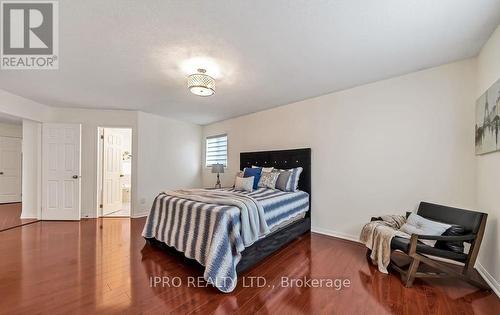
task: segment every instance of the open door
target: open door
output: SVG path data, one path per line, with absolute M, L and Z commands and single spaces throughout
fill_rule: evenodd
M 105 128 L 103 135 L 103 200 L 103 216 L 112 212 L 119 211 L 122 207 L 121 172 L 123 136 L 117 129 Z
M 80 178 L 81 156 L 81 124 L 58 124 L 48 123 L 43 125 L 42 135 L 42 220 L 80 220 L 81 214 L 81 182 Z
M 0 203 L 4 203 L 21 202 L 21 179 L 22 173 L 21 169 L 22 157 L 22 146 L 21 139 L 8 137 L 0 137 Z

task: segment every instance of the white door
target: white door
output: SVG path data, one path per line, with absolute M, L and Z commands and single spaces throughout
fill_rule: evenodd
M 120 182 L 121 173 L 123 138 L 119 131 L 112 129 L 104 128 L 103 159 L 103 215 L 118 211 L 122 208 L 122 201 L 121 180 Z
M 4 137 L 0 137 L 0 203 L 21 202 L 21 197 L 22 185 L 21 181 L 22 173 L 21 169 L 22 161 L 22 140 L 18 138 Z
M 81 124 L 55 124 L 49 123 L 43 124 L 42 135 L 42 162 L 43 166 L 42 181 L 42 220 L 79 220 L 81 213 L 81 182 L 80 178 L 81 144 Z

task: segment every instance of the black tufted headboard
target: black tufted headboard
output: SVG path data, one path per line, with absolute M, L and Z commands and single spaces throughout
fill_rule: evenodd
M 240 153 L 240 170 L 242 170 L 246 167 L 258 166 L 263 167 L 273 167 L 281 169 L 288 169 L 298 167 L 302 167 L 303 169 L 299 179 L 298 188 L 303 191 L 307 192 L 310 196 L 310 202 L 311 200 L 311 148 L 305 148 L 303 149 L 279 150 L 273 151 L 244 152 Z

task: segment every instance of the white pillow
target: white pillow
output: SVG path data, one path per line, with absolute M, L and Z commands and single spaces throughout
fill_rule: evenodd
M 412 212 L 407 219 L 406 223 L 401 226 L 400 230 L 408 234 L 413 234 L 428 235 L 439 236 L 443 234 L 451 225 L 427 219 Z M 435 240 L 419 240 L 423 243 L 430 246 L 434 246 L 436 242 Z
M 298 168 L 289 169 L 288 171 L 292 172 L 291 173 L 288 180 L 286 187 L 286 191 L 296 192 L 294 191 L 296 191 L 298 187 L 298 183 L 300 178 L 301 173 L 303 170 L 303 168 L 301 167 L 296 167 Z
M 233 187 L 237 190 L 239 190 L 251 192 L 253 191 L 254 177 L 254 176 L 250 177 L 236 177 L 235 180 L 235 187 Z
M 259 168 L 263 169 L 260 171 L 263 173 L 268 172 L 272 172 L 274 168 L 275 167 L 266 167 L 252 166 L 252 168 Z

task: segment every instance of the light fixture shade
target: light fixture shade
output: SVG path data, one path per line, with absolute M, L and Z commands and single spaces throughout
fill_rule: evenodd
M 194 94 L 200 96 L 212 96 L 215 92 L 215 80 L 210 76 L 206 74 L 204 69 L 198 69 L 198 73 L 189 75 L 187 81 L 189 90 Z
M 224 173 L 224 165 L 222 164 L 212 164 L 211 168 L 211 172 L 214 173 Z

